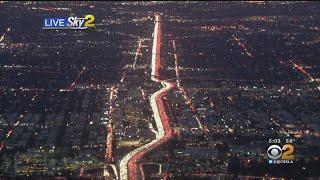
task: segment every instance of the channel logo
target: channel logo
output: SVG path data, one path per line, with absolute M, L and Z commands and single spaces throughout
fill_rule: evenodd
M 93 15 L 89 14 L 83 18 L 75 17 L 73 16 L 65 18 L 44 18 L 43 20 L 43 24 L 42 28 L 45 29 L 73 29 L 77 30 L 86 29 L 90 27 L 94 27 L 95 26 L 94 21 L 95 21 L 95 17 Z
M 294 157 L 293 152 L 294 154 L 294 148 L 292 144 L 285 144 L 282 148 L 278 145 L 270 145 L 267 150 L 267 153 L 269 160 L 268 159 L 269 164 L 278 164 L 289 163 L 293 163 Z

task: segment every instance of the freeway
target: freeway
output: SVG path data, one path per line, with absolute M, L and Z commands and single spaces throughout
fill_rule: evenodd
M 161 19 L 159 15 L 155 15 L 155 23 L 153 44 L 152 51 L 152 56 L 151 69 L 152 67 L 151 76 L 151 80 L 162 84 L 163 88 L 153 94 L 150 99 L 150 103 L 154 116 L 158 132 L 155 139 L 148 143 L 128 153 L 120 162 L 120 179 L 125 180 L 127 179 L 134 180 L 138 178 L 137 171 L 137 162 L 148 152 L 163 144 L 169 140 L 172 136 L 172 131 L 170 125 L 170 119 L 165 109 L 165 104 L 162 99 L 165 94 L 174 87 L 173 83 L 162 80 L 159 79 L 159 70 L 161 62 L 160 54 L 161 44 Z

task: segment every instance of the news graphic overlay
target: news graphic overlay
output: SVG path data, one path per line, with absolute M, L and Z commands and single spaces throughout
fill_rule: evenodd
M 42 28 L 45 29 L 66 29 L 81 30 L 90 28 L 95 27 L 95 16 L 90 14 L 89 14 L 84 17 L 78 17 L 74 16 L 58 18 L 44 18 Z
M 290 164 L 294 163 L 294 148 L 293 141 L 294 143 L 295 139 L 286 139 L 283 141 L 280 139 L 269 139 L 269 147 L 267 148 L 267 152 L 268 160 L 269 164 Z

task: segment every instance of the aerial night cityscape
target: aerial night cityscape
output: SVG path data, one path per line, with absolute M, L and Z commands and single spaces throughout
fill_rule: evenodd
M 185 1 L 140 1 L 107 2 L 89 1 L 38 1 L 0 1 L 0 179 L 86 179 L 129 180 L 179 180 L 290 179 L 299 180 L 320 178 L 320 3 L 315 1 L 237 1 L 233 2 Z

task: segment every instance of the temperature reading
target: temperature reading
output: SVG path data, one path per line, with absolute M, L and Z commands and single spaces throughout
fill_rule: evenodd
M 292 144 L 295 140 L 296 139 L 286 139 L 286 143 L 288 143 Z

